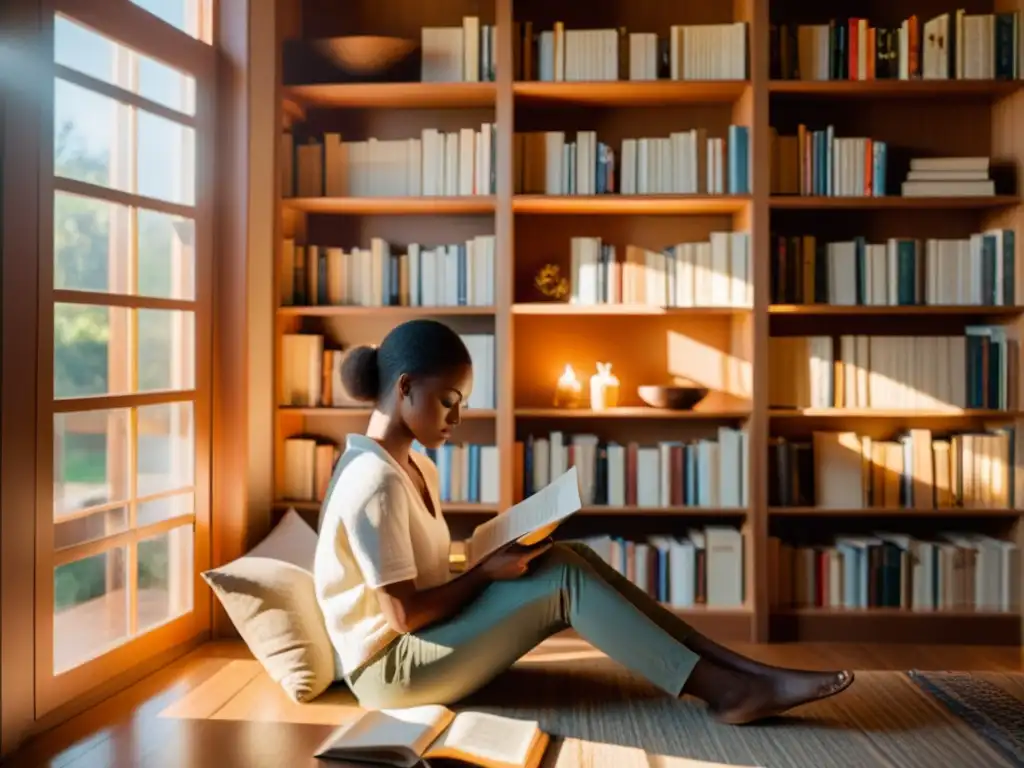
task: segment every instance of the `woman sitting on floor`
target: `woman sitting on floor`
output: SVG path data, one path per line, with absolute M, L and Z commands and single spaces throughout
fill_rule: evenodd
M 441 446 L 457 426 L 472 386 L 471 358 L 459 335 L 442 323 L 417 319 L 394 328 L 378 348 L 362 347 L 352 350 L 343 364 L 343 382 L 351 395 L 376 406 L 367 435 L 350 435 L 324 503 L 315 566 L 316 592 L 348 684 L 362 705 L 377 709 L 453 703 L 479 689 L 548 637 L 571 626 L 590 644 L 676 698 L 687 693 L 704 701 L 719 720 L 737 725 L 776 715 L 795 706 L 837 694 L 854 681 L 851 672 L 808 672 L 763 665 L 715 644 L 634 585 L 583 544 L 558 544 L 496 553 L 459 578 L 451 578 L 449 564 L 450 533 L 440 511 L 438 471 L 429 458 L 411 449 L 414 440 L 431 449 Z

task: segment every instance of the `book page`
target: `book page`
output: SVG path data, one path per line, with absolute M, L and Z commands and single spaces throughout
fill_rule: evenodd
M 406 766 L 416 766 L 425 751 L 452 722 L 455 714 L 443 706 L 425 706 L 403 709 L 369 711 L 353 723 L 338 730 L 327 739 L 315 755 L 333 759 L 344 758 L 367 761 L 381 761 L 385 759 L 397 765 Z
M 539 734 L 539 725 L 535 722 L 518 720 L 484 713 L 464 712 L 456 716 L 450 727 L 426 753 L 426 757 L 457 757 L 471 760 L 485 766 L 529 766 L 532 748 Z
M 532 544 L 549 536 L 559 524 L 581 508 L 577 471 L 576 467 L 572 467 L 553 482 L 535 494 L 476 528 L 466 547 L 466 564 L 469 569 L 492 553 L 504 546 L 521 539 L 523 544 Z

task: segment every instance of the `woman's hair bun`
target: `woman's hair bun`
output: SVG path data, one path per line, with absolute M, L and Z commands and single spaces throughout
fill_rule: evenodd
M 380 379 L 378 364 L 378 348 L 363 345 L 352 348 L 345 357 L 341 369 L 341 378 L 343 385 L 350 396 L 361 401 L 375 401 L 379 395 Z

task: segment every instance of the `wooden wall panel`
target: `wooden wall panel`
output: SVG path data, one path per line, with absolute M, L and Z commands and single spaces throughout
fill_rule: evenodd
M 37 96 L 41 78 L 47 77 L 49 69 L 41 66 L 38 47 L 42 14 L 41 0 L 7 0 L 0 7 L 0 71 L 24 73 L 21 77 L 5 79 L 4 99 L 0 106 L 0 148 L 2 167 L 0 226 L 2 269 L 0 276 L 0 442 L 0 755 L 8 753 L 25 735 L 34 723 L 34 592 L 30 587 L 35 571 L 35 487 L 37 370 L 35 364 L 38 345 L 35 322 L 39 299 L 35 255 L 38 249 L 39 141 L 50 134 L 41 129 Z

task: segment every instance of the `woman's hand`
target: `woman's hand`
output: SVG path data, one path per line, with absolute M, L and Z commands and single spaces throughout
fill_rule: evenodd
M 486 577 L 494 581 L 513 580 L 522 576 L 528 571 L 529 565 L 533 560 L 548 551 L 552 545 L 549 543 L 527 549 L 518 548 L 514 546 L 510 549 L 500 550 L 486 559 L 480 566 Z

